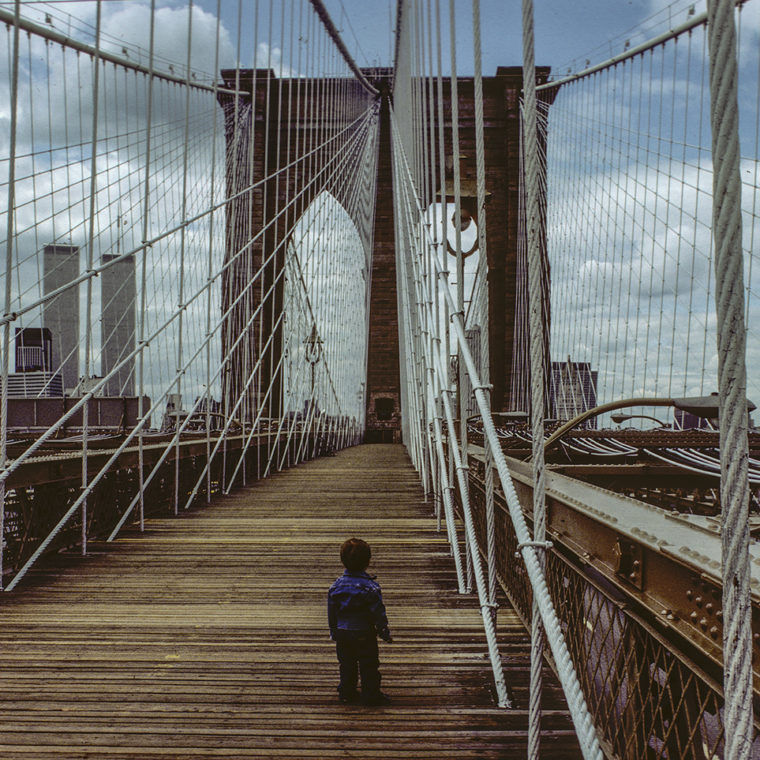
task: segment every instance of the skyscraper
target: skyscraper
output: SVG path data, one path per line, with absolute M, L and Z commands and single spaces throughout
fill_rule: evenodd
M 101 311 L 102 315 L 101 338 L 102 351 L 101 358 L 101 372 L 104 377 L 121 361 L 134 351 L 136 322 L 135 316 L 136 286 L 135 260 L 133 256 L 129 256 L 113 264 L 101 273 Z M 105 386 L 105 396 L 134 396 L 134 358 L 130 358 L 123 366 L 119 368 Z M 105 253 L 101 258 L 104 264 L 114 260 L 117 256 Z
M 79 285 L 68 288 L 53 299 L 45 303 L 43 314 L 43 326 L 50 330 L 52 338 L 52 367 L 46 369 L 59 370 L 62 377 L 64 392 L 68 389 L 72 389 L 77 385 L 79 376 Z M 73 245 L 49 244 L 44 247 L 44 291 L 46 295 L 71 282 L 79 276 L 79 247 Z
M 581 413 L 593 408 L 597 405 L 597 383 L 598 371 L 592 369 L 589 362 L 573 362 L 569 356 L 567 362 L 551 362 L 552 380 L 550 395 L 551 401 L 551 416 L 558 420 L 567 421 Z M 594 426 L 593 420 L 587 424 Z

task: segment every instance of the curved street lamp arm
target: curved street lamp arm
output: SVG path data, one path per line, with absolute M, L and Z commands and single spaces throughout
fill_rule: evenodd
M 638 406 L 675 406 L 675 400 L 671 398 L 630 398 L 599 405 L 583 412 L 570 420 L 554 432 L 546 441 L 544 445 L 544 450 L 547 451 L 567 432 L 581 423 L 590 418 L 603 413 L 620 409 Z

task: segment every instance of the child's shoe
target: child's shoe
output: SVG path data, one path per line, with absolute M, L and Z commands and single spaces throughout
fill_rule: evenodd
M 358 692 L 355 691 L 344 694 L 339 691 L 339 701 L 344 704 L 355 704 L 360 701 L 360 697 Z

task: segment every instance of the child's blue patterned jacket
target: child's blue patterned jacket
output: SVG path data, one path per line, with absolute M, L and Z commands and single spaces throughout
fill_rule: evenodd
M 369 574 L 363 571 L 357 572 L 347 570 L 334 582 L 328 593 L 328 620 L 331 638 L 336 639 L 337 631 L 375 633 L 382 639 L 387 641 L 391 638 L 380 586 Z

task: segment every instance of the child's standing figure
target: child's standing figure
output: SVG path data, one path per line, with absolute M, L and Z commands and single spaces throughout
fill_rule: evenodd
M 346 569 L 331 587 L 328 593 L 328 619 L 331 638 L 336 641 L 337 655 L 340 666 L 340 683 L 338 690 L 340 700 L 347 703 L 360 701 L 357 691 L 357 675 L 361 675 L 361 701 L 365 704 L 376 705 L 388 703 L 389 699 L 380 690 L 380 678 L 377 636 L 390 644 L 392 640 L 379 584 L 366 572 L 372 554 L 369 545 L 361 539 L 352 538 L 344 542 L 339 555 Z

